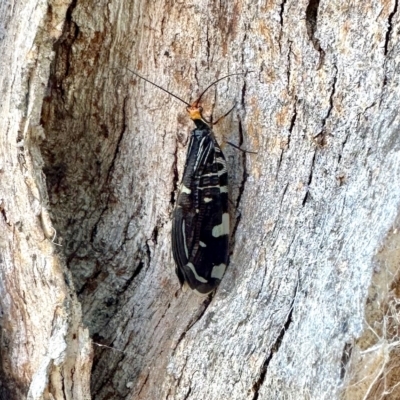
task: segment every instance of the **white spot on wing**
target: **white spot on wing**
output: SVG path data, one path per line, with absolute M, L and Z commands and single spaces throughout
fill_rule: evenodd
M 187 263 L 186 265 L 193 273 L 195 277 L 199 282 L 205 283 L 209 282 L 206 279 L 198 275 L 193 264 L 191 263 Z
M 226 264 L 222 263 L 219 265 L 214 266 L 211 273 L 211 277 L 214 278 L 221 279 L 225 272 L 226 268 Z
M 207 203 L 212 201 L 212 198 L 208 197 L 204 197 L 204 202 Z
M 187 188 L 182 182 L 181 188 L 180 192 L 181 190 L 181 194 L 182 193 L 190 194 L 191 193 L 191 189 Z
M 209 173 L 201 175 L 201 178 L 207 177 L 218 176 L 219 176 L 219 175 L 218 171 L 217 173 Z
M 220 193 L 228 193 L 228 189 L 227 186 L 221 186 L 220 189 Z
M 196 189 L 201 190 L 215 188 L 220 188 L 220 186 L 218 185 L 214 185 L 216 186 L 208 186 L 202 187 L 200 186 Z
M 212 232 L 212 236 L 214 237 L 218 237 L 229 234 L 229 215 L 228 213 L 224 213 L 222 216 L 222 223 L 213 227 Z
M 207 246 L 204 242 L 200 241 L 199 240 L 199 245 L 202 247 L 207 247 Z

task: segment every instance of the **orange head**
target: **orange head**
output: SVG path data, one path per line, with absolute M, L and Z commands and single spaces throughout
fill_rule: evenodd
M 195 102 L 188 106 L 186 109 L 188 113 L 190 118 L 194 121 L 197 120 L 201 120 L 205 122 L 205 121 L 202 115 L 203 108 L 202 107 L 198 105 L 198 101 L 195 101 Z

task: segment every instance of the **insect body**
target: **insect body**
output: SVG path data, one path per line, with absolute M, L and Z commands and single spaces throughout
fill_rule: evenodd
M 176 265 L 176 272 L 181 284 L 187 283 L 189 287 L 202 294 L 207 294 L 216 288 L 225 272 L 228 263 L 229 253 L 228 183 L 227 166 L 224 156 L 212 130 L 212 123 L 207 121 L 202 115 L 202 108 L 199 104 L 202 97 L 209 88 L 221 80 L 236 74 L 232 74 L 219 79 L 206 88 L 195 102 L 190 104 L 170 92 L 167 92 L 187 105 L 186 111 L 197 127 L 192 131 L 187 153 L 185 166 L 176 204 L 173 212 L 172 231 L 172 245 L 173 255 Z M 166 90 L 134 72 L 131 72 L 162 90 Z
M 225 158 L 215 138 L 211 128 L 201 115 L 201 108 L 195 103 L 187 108 L 188 112 L 196 127 L 192 132 L 186 158 L 186 163 L 175 209 L 173 214 L 172 231 L 172 243 L 173 255 L 177 266 L 176 272 L 181 283 L 185 282 L 192 288 L 201 293 L 207 293 L 213 290 L 219 283 L 225 271 L 228 262 L 229 242 L 228 183 L 227 168 Z

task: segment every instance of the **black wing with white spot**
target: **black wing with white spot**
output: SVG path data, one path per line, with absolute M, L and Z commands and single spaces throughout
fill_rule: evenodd
M 180 283 L 187 282 L 190 287 L 201 293 L 209 293 L 218 285 L 225 271 L 228 261 L 229 224 L 228 201 L 228 182 L 226 162 L 223 154 L 211 130 L 206 124 L 196 121 L 197 128 L 192 133 L 188 149 L 186 163 L 175 209 L 173 214 L 172 237 L 173 255 L 177 266 L 176 270 Z

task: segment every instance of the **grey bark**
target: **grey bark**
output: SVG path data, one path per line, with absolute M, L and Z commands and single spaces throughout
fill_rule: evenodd
M 92 353 L 88 330 L 82 324 L 81 308 L 73 287 L 67 282 L 72 280 L 62 256 L 52 241 L 55 232 L 49 217 L 47 192 L 42 168 L 43 160 L 39 146 L 45 135 L 40 119 L 42 106 L 49 75 L 49 69 L 53 43 L 61 35 L 64 18 L 69 2 L 50 3 L 31 1 L 2 2 L 0 6 L 0 78 L 1 98 L 0 119 L 1 123 L 0 160 L 0 276 L 1 344 L 0 399 L 90 399 L 90 376 Z
M 152 2 L 140 1 L 39 3 L 24 1 L 0 8 L 3 25 L 1 73 L 1 196 L 2 389 L 11 398 L 38 398 L 148 399 L 339 399 L 349 384 L 349 367 L 356 341 L 365 331 L 365 304 L 378 250 L 397 218 L 400 198 L 399 140 L 399 25 L 397 0 L 368 2 L 310 1 Z M 214 128 L 219 142 L 231 141 L 258 154 L 241 153 L 228 146 L 223 148 L 229 164 L 232 230 L 230 265 L 217 291 L 205 299 L 179 287 L 170 250 L 171 214 L 185 158 L 186 144 L 192 127 L 182 103 L 135 77 L 127 70 L 132 69 L 188 101 L 195 98 L 209 83 L 226 74 L 244 71 L 248 74 L 222 81 L 205 100 L 206 111 L 218 118 L 236 102 L 236 110 Z M 89 334 L 95 351 L 92 372 Z

